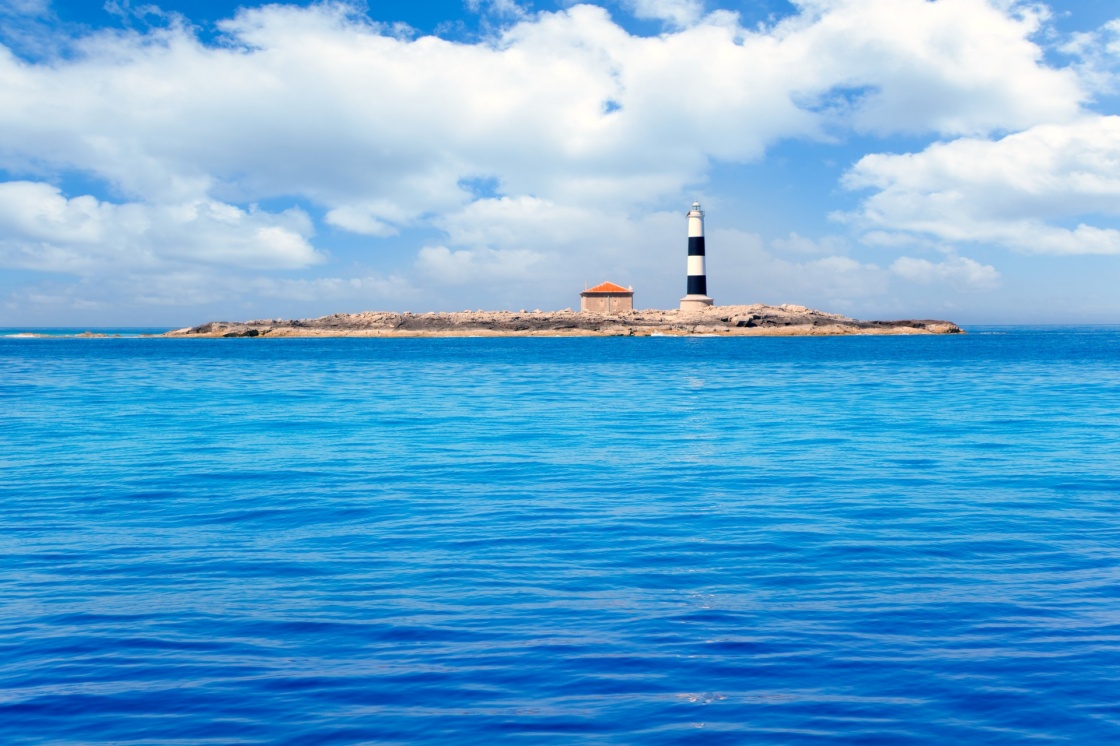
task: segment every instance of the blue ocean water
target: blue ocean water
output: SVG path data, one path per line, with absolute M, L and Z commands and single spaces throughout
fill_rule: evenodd
M 89 336 L 94 335 L 120 337 L 135 337 L 159 335 L 171 330 L 166 327 L 55 327 L 48 328 L 36 327 L 0 327 L 0 337 L 15 338 L 42 337 L 71 337 L 84 335 Z
M 691 338 L 332 340 L 0 339 L 0 743 L 754 744 L 1120 744 L 1120 329 L 1103 328 L 980 328 L 962 336 L 807 338 Z

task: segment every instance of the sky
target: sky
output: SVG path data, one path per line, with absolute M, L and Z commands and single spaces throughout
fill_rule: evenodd
M 966 324 L 1120 323 L 1120 6 L 1094 0 L 1043 3 L 993 0 L 616 0 L 604 2 L 465 0 L 274 3 L 0 0 L 0 326 L 184 326 L 217 319 L 295 318 L 365 310 L 576 309 L 584 285 L 610 281 L 634 287 L 636 307 L 674 308 L 685 291 L 688 208 L 697 199 L 706 211 L 708 291 L 718 304 L 793 303 L 864 318 L 943 318 Z

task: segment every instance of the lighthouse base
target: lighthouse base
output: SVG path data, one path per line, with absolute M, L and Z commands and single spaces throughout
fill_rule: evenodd
M 713 306 L 714 302 L 712 298 L 705 295 L 689 294 L 680 300 L 680 311 L 701 311 Z

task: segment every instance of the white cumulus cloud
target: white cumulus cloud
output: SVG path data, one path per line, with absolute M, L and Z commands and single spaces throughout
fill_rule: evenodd
M 1054 70 L 1043 63 L 1043 51 L 1032 39 L 1046 14 L 1038 6 L 966 0 L 801 0 L 802 14 L 780 24 L 773 33 L 782 43 L 776 51 L 796 65 L 792 74 L 805 77 L 804 96 L 858 130 L 873 133 L 936 131 L 944 135 L 970 135 L 1028 127 L 1041 122 L 1066 121 L 1078 115 L 1080 105 L 1087 97 L 1074 71 Z
M 603 200 L 632 204 L 662 198 L 703 177 L 712 160 L 754 160 L 779 138 L 817 135 L 833 120 L 875 132 L 975 133 L 1071 118 L 1083 97 L 1074 74 L 1042 65 L 1040 49 L 1029 40 L 1033 24 L 1001 13 L 983 0 L 840 0 L 806 6 L 806 12 L 771 29 L 743 30 L 729 13 L 714 13 L 684 30 L 646 38 L 629 35 L 602 8 L 586 5 L 533 16 L 512 25 L 496 39 L 467 45 L 433 37 L 401 38 L 344 4 L 254 7 L 221 24 L 224 45 L 207 47 L 182 24 L 145 33 L 103 32 L 81 40 L 73 57 L 31 65 L 0 49 L 0 165 L 11 170 L 78 169 L 104 179 L 133 199 L 170 201 L 207 195 L 230 203 L 294 195 L 349 216 L 369 203 L 391 204 L 401 221 L 454 209 L 473 198 L 460 182 L 478 176 L 493 177 L 503 194 L 582 204 Z M 369 227 L 340 216 L 341 224 Z
M 54 186 L 35 182 L 0 182 L 0 263 L 7 266 L 79 274 L 98 269 L 167 270 L 174 265 L 191 264 L 264 269 L 305 267 L 323 259 L 306 240 L 312 231 L 309 218 L 298 209 L 276 214 L 240 208 L 212 200 L 202 199 L 179 203 L 155 205 L 139 203 L 113 204 L 87 195 L 68 199 Z
M 665 21 L 664 33 L 646 37 L 629 33 L 600 6 L 580 4 L 555 12 L 533 13 L 511 0 L 477 5 L 506 24 L 481 40 L 466 42 L 402 33 L 401 27 L 374 23 L 353 3 L 246 7 L 219 24 L 220 40 L 207 44 L 185 21 L 146 31 L 101 30 L 76 39 L 65 54 L 27 60 L 0 45 L 0 168 L 22 180 L 7 183 L 0 209 L 0 265 L 90 275 L 126 266 L 133 272 L 170 277 L 185 266 L 299 269 L 330 257 L 314 247 L 316 220 L 396 253 L 379 277 L 401 271 L 442 299 L 447 287 L 518 280 L 532 294 L 557 297 L 595 272 L 629 285 L 639 272 L 666 298 L 678 293 L 680 215 L 663 212 L 708 179 L 714 164 L 758 161 L 774 143 L 790 139 L 839 140 L 854 134 L 957 138 L 915 154 L 868 156 L 851 171 L 845 185 L 874 190 L 854 219 L 862 230 L 995 242 L 1034 252 L 1120 251 L 1116 231 L 1091 219 L 1068 226 L 1061 188 L 1040 188 L 1036 213 L 1026 210 L 1030 190 L 995 171 L 1014 172 L 1017 157 L 1065 182 L 1071 201 L 1111 215 L 1108 169 L 1074 162 L 1111 155 L 1112 125 L 1084 115 L 1091 86 L 1074 68 L 1053 68 L 1035 40 L 1046 14 L 1028 4 L 971 0 L 798 0 L 796 13 L 767 27 L 745 28 L 730 11 L 706 11 L 701 0 L 629 0 L 632 13 Z M 774 243 L 779 252 L 822 258 L 765 265 L 793 291 L 812 280 L 839 298 L 880 291 L 896 273 L 846 257 L 843 241 L 792 236 Z M 75 172 L 102 190 L 88 197 L 54 188 Z M 276 213 L 249 206 L 272 200 L 310 206 Z M 954 168 L 971 147 L 983 159 Z M 1105 187 L 1076 182 L 1074 172 L 1091 175 Z M 305 292 L 280 282 L 267 292 Z M 1046 152 L 1060 163 L 1047 171 Z
M 1061 224 L 1093 215 L 1120 216 L 1120 116 L 1086 116 L 1072 123 L 1039 125 L 997 140 L 966 138 L 935 144 L 918 153 L 896 155 L 878 154 L 863 157 L 843 179 L 849 189 L 875 189 L 855 215 L 846 216 L 867 228 L 928 234 L 949 242 L 987 242 L 1026 252 L 1061 254 L 1120 254 L 1120 230 L 1079 222 L 1072 227 Z

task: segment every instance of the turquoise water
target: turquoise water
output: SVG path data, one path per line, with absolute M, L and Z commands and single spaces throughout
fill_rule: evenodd
M 1120 329 L 984 328 L 944 337 L 363 340 L 0 339 L 0 743 L 193 743 L 1105 744 L 1120 740 Z

